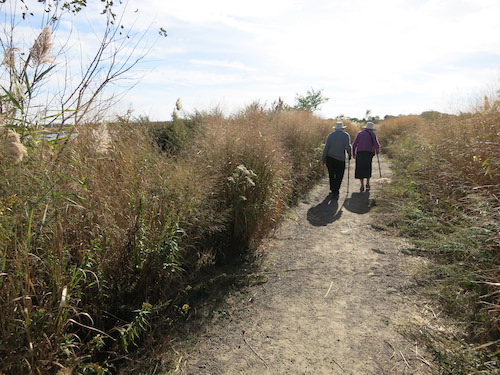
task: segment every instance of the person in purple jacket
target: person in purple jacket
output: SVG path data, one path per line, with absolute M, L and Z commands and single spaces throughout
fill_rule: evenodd
M 351 157 L 351 146 L 349 134 L 344 131 L 345 127 L 342 122 L 336 122 L 335 131 L 331 132 L 327 137 L 323 151 L 322 160 L 327 167 L 329 176 L 330 189 L 334 199 L 338 199 L 340 187 L 342 182 L 345 170 L 346 153 L 350 161 Z
M 372 160 L 374 155 L 379 154 L 380 148 L 380 144 L 377 136 L 374 131 L 375 130 L 375 126 L 373 122 L 368 122 L 364 128 L 356 136 L 352 146 L 353 151 L 353 155 L 355 159 L 355 178 L 360 180 L 361 184 L 360 188 L 360 192 L 369 191 L 371 187 L 370 184 L 370 179 L 372 175 Z M 366 178 L 366 185 L 363 183 Z

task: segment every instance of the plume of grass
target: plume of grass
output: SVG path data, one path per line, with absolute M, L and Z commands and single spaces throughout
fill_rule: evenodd
M 49 54 L 52 49 L 54 44 L 52 38 L 52 31 L 50 26 L 46 25 L 42 30 L 30 50 L 30 57 L 35 65 L 50 64 L 54 62 L 52 58 Z
M 1 151 L 0 160 L 5 163 L 17 163 L 21 162 L 23 158 L 27 155 L 27 149 L 21 142 L 19 134 L 12 130 L 2 126 L 0 126 L 0 137 Z

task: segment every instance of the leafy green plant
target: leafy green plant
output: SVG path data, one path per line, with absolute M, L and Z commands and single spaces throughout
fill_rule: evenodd
M 141 309 L 135 311 L 135 316 L 133 320 L 129 323 L 124 326 L 117 328 L 119 335 L 118 343 L 120 350 L 126 353 L 129 351 L 129 346 L 136 345 L 141 336 L 146 332 L 150 324 L 149 317 L 152 307 L 149 303 L 144 303 Z

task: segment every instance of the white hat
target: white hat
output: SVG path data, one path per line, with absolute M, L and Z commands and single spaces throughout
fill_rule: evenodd
M 346 128 L 346 126 L 344 126 L 342 122 L 336 122 L 335 129 L 336 130 L 340 130 Z
M 369 122 L 362 128 L 367 129 L 375 130 L 375 124 L 373 122 Z

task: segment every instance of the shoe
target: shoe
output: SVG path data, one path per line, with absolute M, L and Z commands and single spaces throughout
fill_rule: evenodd
M 366 190 L 369 191 L 371 187 L 370 186 L 368 183 L 366 186 Z
M 360 188 L 360 192 L 364 192 L 365 190 L 364 186 L 361 186 Z

